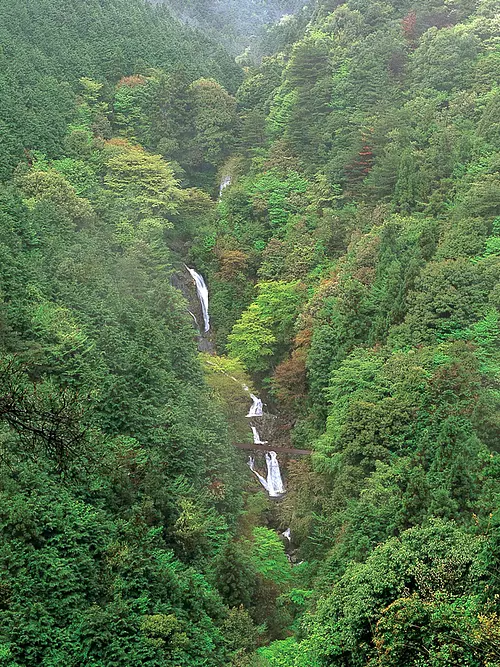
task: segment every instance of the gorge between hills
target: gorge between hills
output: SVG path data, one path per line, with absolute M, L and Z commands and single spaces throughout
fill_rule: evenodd
M 25 0 L 0 0 L 0 667 L 500 667 L 500 6 L 498 0 Z

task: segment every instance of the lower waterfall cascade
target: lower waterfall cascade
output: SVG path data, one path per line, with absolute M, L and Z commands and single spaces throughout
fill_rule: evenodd
M 267 471 L 267 478 L 264 478 L 255 468 L 255 459 L 250 455 L 248 463 L 250 468 L 271 498 L 278 498 L 284 496 L 285 490 L 276 451 L 266 451 L 265 456 Z M 252 405 L 247 417 L 258 418 L 263 416 L 263 407 L 262 400 L 251 392 Z M 257 450 L 259 445 L 269 444 L 267 440 L 262 440 L 259 432 L 256 427 L 252 425 L 253 440 Z

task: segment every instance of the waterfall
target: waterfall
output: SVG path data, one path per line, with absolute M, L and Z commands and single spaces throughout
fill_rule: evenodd
M 275 452 L 266 452 L 266 461 L 268 474 L 266 479 L 255 470 L 255 461 L 253 457 L 249 457 L 248 464 L 251 470 L 256 476 L 261 484 L 271 497 L 277 498 L 282 496 L 285 492 L 281 476 L 278 460 Z
M 208 308 L 208 298 L 209 296 L 208 289 L 202 276 L 193 269 L 185 265 L 195 282 L 197 292 L 201 305 L 204 322 L 204 331 L 208 332 L 210 328 L 210 322 Z
M 290 543 L 291 541 L 291 530 L 292 529 L 288 528 L 283 532 L 282 531 L 282 536 L 288 540 Z
M 262 416 L 263 412 L 263 406 L 262 401 L 258 397 L 251 393 L 250 396 L 253 402 L 248 414 L 247 413 L 247 417 L 255 417 Z
M 253 457 L 249 457 L 248 466 L 249 464 L 250 469 L 257 477 L 262 485 L 269 494 L 269 486 L 267 480 L 258 473 L 255 469 L 255 462 Z
M 231 176 L 227 175 L 222 178 L 220 185 L 219 194 L 219 199 L 222 194 L 223 190 L 228 187 L 231 183 L 232 181 Z
M 270 452 L 266 452 L 266 461 L 268 472 L 267 480 L 268 492 L 271 497 L 280 497 L 285 491 L 282 480 L 279 465 L 277 458 L 276 452 L 272 451 Z
M 285 491 L 277 458 L 276 452 L 273 451 L 265 453 L 267 469 L 267 479 L 265 479 L 255 470 L 254 459 L 250 456 L 248 464 L 261 483 L 268 493 L 270 497 L 279 497 L 285 493 Z M 263 414 L 263 407 L 262 400 L 253 394 L 249 393 L 252 400 L 252 405 L 247 416 L 251 418 L 256 417 L 261 417 Z M 255 445 L 264 445 L 268 442 L 262 440 L 256 427 L 251 426 L 253 437 L 253 441 Z
M 278 460 L 276 452 L 270 451 L 265 454 L 267 469 L 267 480 L 255 470 L 254 458 L 250 457 L 248 464 L 250 468 L 269 495 L 275 498 L 282 496 L 285 492 Z M 206 334 L 210 329 L 210 324 L 208 308 L 209 300 L 209 294 L 208 289 L 202 276 L 195 270 L 185 265 L 186 269 L 190 274 L 194 281 L 201 306 L 204 323 L 204 330 Z M 249 388 L 243 384 L 242 387 L 245 391 L 250 393 L 252 404 L 247 415 L 250 418 L 263 417 L 263 404 L 261 399 L 257 396 L 250 392 Z M 255 445 L 265 445 L 269 441 L 263 441 L 256 427 L 251 425 L 253 436 L 253 441 Z M 231 177 L 225 177 L 221 183 L 221 191 L 231 183 Z M 196 316 L 190 311 L 189 312 L 197 324 Z M 229 375 L 230 378 L 237 382 L 239 381 L 234 377 Z M 290 540 L 289 530 L 285 537 Z
M 267 444 L 268 441 L 262 441 L 259 434 L 257 430 L 254 426 L 252 426 L 253 440 L 254 444 L 261 445 Z
M 256 476 L 261 484 L 271 497 L 277 498 L 282 496 L 285 492 L 278 460 L 275 451 L 266 452 L 267 479 L 262 476 L 255 468 L 255 459 L 250 456 L 248 462 L 250 469 Z M 246 417 L 254 418 L 263 416 L 263 404 L 261 399 L 255 395 L 251 393 L 248 386 L 240 383 L 238 379 L 222 370 L 224 374 L 242 387 L 244 391 L 249 393 L 252 400 L 252 405 Z M 263 441 L 256 427 L 251 425 L 253 436 L 253 441 L 255 445 L 263 445 L 268 444 L 268 441 Z M 283 535 L 289 539 L 289 529 Z

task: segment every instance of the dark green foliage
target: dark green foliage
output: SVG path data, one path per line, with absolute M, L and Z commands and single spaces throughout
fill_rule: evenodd
M 480 622 L 477 617 L 478 593 L 484 585 L 485 572 L 480 557 L 483 539 L 466 534 L 453 524 L 437 521 L 428 525 L 410 530 L 378 547 L 362 565 L 352 565 L 320 605 L 309 641 L 320 665 L 346 664 L 427 665 L 480 665 L 486 647 L 480 634 Z M 493 641 L 488 648 L 496 649 Z
M 8 166 L 14 167 L 18 160 L 24 157 L 23 149 L 44 151 L 50 158 L 60 155 L 67 128 L 73 117 L 79 78 L 86 77 L 113 84 L 123 77 L 147 73 L 151 68 L 163 67 L 169 70 L 183 68 L 189 73 L 190 81 L 204 75 L 213 75 L 233 89 L 239 84 L 239 70 L 221 48 L 200 34 L 182 26 L 163 8 L 155 8 L 138 0 L 102 4 L 96 1 L 55 3 L 50 0 L 35 3 L 3 0 L 0 7 L 3 18 L 1 32 L 2 50 L 0 54 L 2 81 L 0 96 L 0 121 L 3 129 L 1 142 L 3 177 L 9 175 Z M 105 120 L 101 113 L 94 118 L 94 129 Z
M 178 263 L 166 241 L 187 234 L 209 200 L 206 194 L 181 188 L 168 161 L 136 144 L 137 136 L 153 149 L 171 129 L 160 127 L 158 109 L 171 98 L 164 88 L 188 89 L 200 75 L 214 75 L 229 82 L 238 71 L 219 48 L 175 22 L 166 12 L 132 0 L 125 3 L 3 3 L 4 82 L 1 103 L 3 184 L 0 191 L 0 358 L 0 475 L 2 660 L 11 665 L 219 665 L 229 663 L 248 639 L 234 640 L 239 630 L 222 598 L 208 582 L 207 574 L 234 527 L 241 502 L 242 479 L 238 460 L 228 441 L 227 427 L 205 384 L 184 299 L 170 284 L 170 275 Z M 189 135 L 181 101 L 179 114 L 171 123 L 178 139 Z M 156 72 L 147 79 L 151 66 L 183 67 L 188 74 Z M 149 98 L 153 102 L 148 116 L 141 110 Z M 134 94 L 148 87 L 149 97 Z M 213 81 L 222 96 L 231 97 Z
M 236 607 L 243 605 L 248 608 L 250 606 L 254 594 L 256 571 L 251 561 L 249 556 L 237 542 L 229 542 L 226 546 L 220 553 L 216 562 L 216 576 L 217 588 L 226 602 L 231 607 Z
M 108 511 L 78 496 L 69 488 L 57 483 L 38 469 L 23 468 L 15 480 L 2 479 L 1 525 L 2 541 L 0 556 L 2 563 L 2 638 L 13 664 L 33 665 L 38 664 L 105 664 L 128 665 L 131 659 L 156 665 L 195 664 L 220 664 L 225 658 L 221 626 L 225 613 L 221 600 L 211 591 L 201 575 L 185 567 L 165 548 L 160 529 L 147 524 L 138 516 L 124 517 L 119 521 Z

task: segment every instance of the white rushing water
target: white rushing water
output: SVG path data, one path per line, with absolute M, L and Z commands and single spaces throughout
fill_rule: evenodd
M 248 465 L 264 488 L 268 493 L 270 497 L 281 497 L 285 492 L 284 486 L 282 480 L 277 456 L 275 452 L 266 452 L 267 478 L 266 480 L 255 468 L 255 461 L 253 457 L 249 457 Z
M 262 485 L 268 493 L 270 497 L 279 497 L 285 493 L 285 491 L 277 458 L 276 452 L 272 451 L 265 453 L 267 469 L 267 480 L 255 470 L 255 461 L 253 457 L 249 457 L 248 465 L 257 477 Z M 252 403 L 247 417 L 254 418 L 263 416 L 263 404 L 261 399 L 250 392 Z M 256 426 L 251 426 L 253 437 L 254 445 L 264 445 L 269 443 L 262 440 Z M 246 386 L 244 390 L 249 390 Z
M 250 456 L 248 463 L 251 470 L 256 476 L 261 484 L 268 493 L 270 497 L 281 497 L 285 492 L 276 451 L 266 452 L 267 479 L 262 476 L 255 468 L 255 459 Z M 263 417 L 263 405 L 262 400 L 251 392 L 248 386 L 241 384 L 239 380 L 231 375 L 222 371 L 226 375 L 236 383 L 240 384 L 244 391 L 250 394 L 252 401 L 252 405 L 247 416 L 251 418 L 259 417 Z M 256 427 L 252 425 L 253 441 L 255 445 L 264 445 L 269 443 L 262 439 Z
M 269 442 L 261 440 L 260 435 L 256 427 L 252 426 L 251 427 L 253 435 L 253 440 L 254 444 L 261 445 L 267 444 Z
M 257 417 L 262 416 L 263 412 L 263 405 L 261 399 L 254 395 L 255 394 L 249 393 L 252 400 L 252 405 L 246 417 Z
M 257 477 L 262 485 L 265 489 L 265 490 L 269 492 L 269 487 L 266 479 L 259 474 L 255 469 L 255 461 L 253 457 L 249 457 L 249 459 L 248 464 L 251 470 Z
M 290 543 L 291 539 L 291 530 L 292 529 L 288 528 L 282 533 L 282 536 L 288 540 Z
M 271 497 L 280 497 L 285 491 L 281 476 L 279 464 L 277 458 L 276 452 L 272 451 L 270 452 L 266 452 L 266 461 L 268 472 L 267 480 L 268 492 Z
M 232 181 L 231 176 L 227 175 L 222 178 L 220 185 L 219 194 L 219 198 L 221 195 L 225 188 L 226 188 L 230 185 Z
M 199 327 L 197 319 L 194 313 L 192 313 L 189 309 L 188 312 L 192 317 L 194 321 L 197 328 Z
M 191 275 L 195 283 L 198 296 L 201 306 L 204 322 L 204 331 L 207 332 L 210 330 L 210 322 L 208 308 L 209 294 L 208 289 L 202 276 L 193 269 L 186 265 L 186 268 Z

